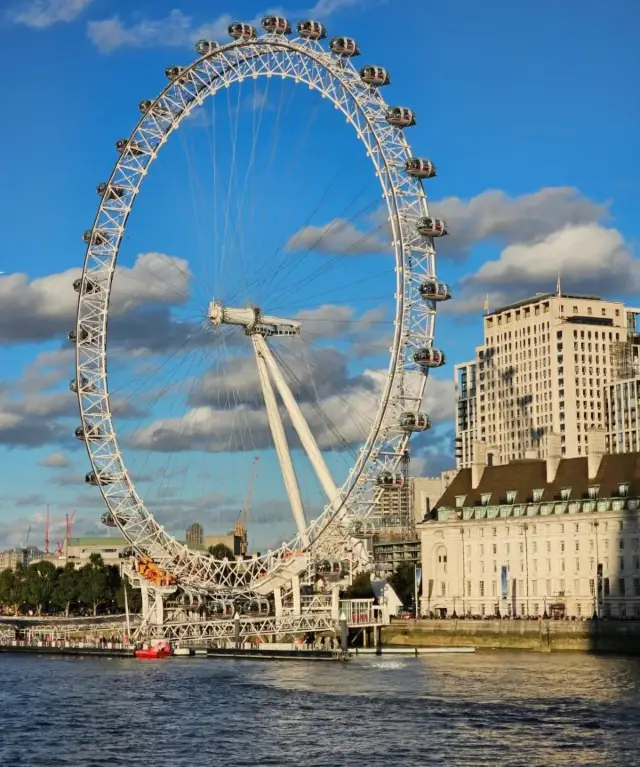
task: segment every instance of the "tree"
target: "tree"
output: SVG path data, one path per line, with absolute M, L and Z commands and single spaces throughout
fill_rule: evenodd
M 343 596 L 346 599 L 370 599 L 375 596 L 371 585 L 371 575 L 367 572 L 362 572 L 353 579 L 352 585 L 345 590 Z
M 125 610 L 125 590 L 126 588 L 127 599 L 129 611 L 133 613 L 142 611 L 142 595 L 140 589 L 134 589 L 127 578 L 122 578 L 121 583 L 116 596 L 116 604 L 121 610 Z
M 389 580 L 390 584 L 406 609 L 414 602 L 415 596 L 415 566 L 408 562 L 402 562 L 398 567 Z
M 26 568 L 25 574 L 23 594 L 24 594 L 24 601 L 35 607 L 37 615 L 41 615 L 42 613 L 50 608 L 56 586 L 57 576 L 57 570 L 54 564 L 48 561 L 42 561 L 33 563 Z
M 6 569 L 0 572 L 0 604 L 10 607 L 14 614 L 18 615 L 20 606 L 23 601 L 24 571 L 23 565 L 19 565 L 14 569 Z
M 229 547 L 222 543 L 219 543 L 214 546 L 209 546 L 207 550 L 210 555 L 216 559 L 221 560 L 223 559 L 234 560 L 235 556 L 233 552 Z
M 89 604 L 92 608 L 92 614 L 97 616 L 97 610 L 98 606 L 109 598 L 108 579 L 107 574 L 102 557 L 98 554 L 92 554 L 88 563 L 82 567 L 80 571 L 79 594 L 80 600 Z
M 64 610 L 65 617 L 69 616 L 71 603 L 78 599 L 80 580 L 80 575 L 73 563 L 67 563 L 64 568 L 58 568 L 58 574 L 56 586 L 54 593 L 54 600 L 58 606 Z

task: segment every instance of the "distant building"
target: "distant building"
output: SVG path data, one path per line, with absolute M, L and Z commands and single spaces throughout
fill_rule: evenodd
M 587 432 L 592 428 L 606 426 L 601 388 L 617 377 L 618 358 L 624 358 L 622 347 L 631 349 L 637 341 L 635 317 L 639 310 L 627 308 L 620 301 L 606 301 L 596 296 L 564 294 L 559 291 L 535 296 L 488 313 L 483 319 L 484 339 L 473 361 L 456 366 L 456 456 L 458 468 L 469 468 L 473 460 L 473 447 L 479 440 L 488 446 L 489 462 L 497 464 L 528 457 L 546 458 L 544 436 L 551 432 L 560 434 L 562 457 L 585 456 L 587 449 Z
M 27 546 L 26 548 L 16 547 L 0 552 L 0 571 L 6 569 L 13 569 L 19 564 L 28 567 L 31 563 L 42 560 L 45 556 L 44 552 L 35 546 Z
M 384 541 L 373 544 L 373 550 L 375 565 L 375 571 L 377 576 L 383 578 L 388 579 L 398 568 L 402 564 L 406 563 L 413 566 L 420 566 L 421 558 L 421 545 L 420 541 L 417 537 L 416 539 L 407 541 Z
M 63 560 L 60 564 L 73 563 L 80 567 L 88 562 L 92 554 L 100 554 L 105 564 L 120 564 L 120 553 L 131 546 L 125 537 L 115 536 L 113 537 L 87 537 L 65 538 L 63 546 Z
M 197 550 L 200 550 L 204 548 L 204 530 L 202 524 L 195 522 L 186 529 L 186 543 L 189 548 Z
M 206 536 L 204 540 L 204 547 L 208 549 L 222 544 L 231 550 L 234 556 L 242 556 L 243 552 L 243 538 L 236 531 L 232 531 L 225 535 L 213 536 Z
M 546 436 L 546 459 L 517 459 L 505 465 L 486 465 L 486 444 L 477 442 L 472 467 L 460 471 L 433 509 L 432 518 L 418 526 L 422 545 L 423 583 L 421 601 L 421 614 L 493 615 L 578 617 L 640 617 L 640 453 L 606 454 L 604 430 L 588 432 L 587 455 L 569 459 L 562 458 L 560 435 L 550 434 Z

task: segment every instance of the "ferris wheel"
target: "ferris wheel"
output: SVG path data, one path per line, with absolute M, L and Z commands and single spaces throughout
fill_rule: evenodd
M 445 363 L 444 353 L 433 345 L 436 304 L 451 298 L 450 288 L 436 277 L 434 239 L 447 234 L 446 222 L 430 216 L 422 182 L 437 175 L 432 161 L 413 154 L 404 134 L 417 121 L 410 107 L 386 105 L 380 91 L 391 82 L 387 70 L 379 66 L 355 67 L 352 60 L 361 54 L 357 42 L 349 37 L 334 37 L 325 47 L 326 30 L 318 21 L 300 21 L 295 37 L 289 20 L 271 15 L 262 20 L 263 33 L 240 21 L 229 26 L 230 43 L 201 40 L 196 45 L 198 57 L 191 65 L 167 68 L 168 83 L 155 99 L 140 102 L 141 117 L 130 136 L 115 143 L 119 157 L 108 180 L 98 186 L 100 202 L 93 226 L 83 235 L 87 247 L 82 275 L 73 285 L 79 296 L 76 328 L 68 336 L 76 348 L 76 376 L 69 386 L 78 395 L 81 423 L 75 435 L 85 442 L 92 467 L 85 481 L 99 489 L 107 506 L 106 520 L 121 530 L 135 552 L 148 558 L 167 578 L 187 589 L 221 595 L 227 593 L 268 593 L 285 578 L 309 569 L 318 559 L 340 561 L 358 551 L 358 534 L 370 529 L 381 495 L 407 482 L 401 467 L 411 435 L 430 429 L 430 417 L 421 409 L 428 371 Z M 360 142 L 384 202 L 384 229 L 390 242 L 387 257 L 393 257 L 392 280 L 386 288 L 393 307 L 388 361 L 371 414 L 370 423 L 343 481 L 336 481 L 307 417 L 298 402 L 273 344 L 301 338 L 307 326 L 294 316 L 282 316 L 268 305 L 233 301 L 233 296 L 211 295 L 201 320 L 208 334 L 229 333 L 244 335 L 257 369 L 266 417 L 298 534 L 265 555 L 229 562 L 189 548 L 168 533 L 134 483 L 136 473 L 127 469 L 127 445 L 120 449 L 107 373 L 109 324 L 116 265 L 132 208 L 152 164 L 172 135 L 205 101 L 231 86 L 266 78 L 286 79 L 317 93 L 340 112 Z M 307 519 L 283 418 L 283 412 L 295 431 L 324 495 L 323 510 L 312 520 Z M 367 555 L 360 550 L 355 559 L 364 564 Z

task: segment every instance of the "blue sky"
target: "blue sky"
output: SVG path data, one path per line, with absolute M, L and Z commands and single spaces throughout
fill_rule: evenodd
M 353 34 L 364 51 L 360 62 L 386 65 L 393 78 L 384 98 L 416 109 L 420 123 L 407 134 L 415 153 L 433 158 L 440 172 L 427 189 L 433 208 L 447 218 L 452 234 L 438 249 L 438 274 L 453 285 L 456 296 L 437 323 L 437 340 L 452 364 L 470 357 L 481 338 L 480 314 L 486 293 L 494 305 L 553 287 L 560 267 L 565 287 L 635 301 L 639 280 L 637 256 L 640 159 L 638 150 L 640 54 L 637 44 L 640 8 L 634 0 L 570 3 L 452 2 L 344 0 L 292 1 L 284 9 L 291 20 L 317 16 L 332 34 Z M 83 258 L 82 231 L 90 226 L 98 202 L 94 186 L 106 178 L 115 159 L 114 142 L 133 128 L 140 99 L 153 97 L 164 85 L 164 67 L 191 61 L 193 40 L 211 33 L 220 38 L 231 18 L 252 20 L 271 9 L 266 4 L 241 0 L 229 5 L 191 0 L 141 2 L 118 0 L 8 0 L 0 17 L 0 63 L 7 74 L 1 149 L 2 185 L 0 276 L 0 543 L 18 541 L 32 523 L 32 543 L 41 540 L 45 503 L 51 503 L 55 535 L 60 535 L 65 510 L 78 509 L 77 532 L 99 530 L 100 500 L 82 484 L 88 461 L 73 439 L 75 401 L 64 390 L 73 373 L 64 336 L 71 326 L 69 285 Z M 207 255 L 215 246 L 211 221 L 216 189 L 211 173 L 210 143 L 216 136 L 221 178 L 228 170 L 236 119 L 245 163 L 258 114 L 262 116 L 261 146 L 269 148 L 276 123 L 281 134 L 273 163 L 254 178 L 237 221 L 245 222 L 243 247 L 251 254 L 273 251 L 306 223 L 319 227 L 344 216 L 357 233 L 378 235 L 371 218 L 380 203 L 365 160 L 351 150 L 357 145 L 337 115 L 306 93 L 259 85 L 226 97 L 212 110 L 182 127 L 156 164 L 135 209 L 121 255 L 121 267 L 133 269 L 140 254 L 164 254 L 161 262 L 146 261 L 150 272 L 176 275 L 175 263 L 186 263 L 197 282 L 207 271 Z M 162 336 L 162 321 L 193 321 L 209 296 L 203 289 L 198 298 L 181 305 L 157 299 L 152 316 L 138 293 L 135 312 L 120 319 L 120 363 L 114 356 L 112 384 L 137 411 L 122 414 L 122 434 L 130 439 L 130 463 L 166 525 L 180 530 L 200 515 L 211 532 L 229 527 L 242 502 L 253 453 L 262 455 L 255 500 L 256 545 L 269 546 L 292 529 L 272 452 L 251 437 L 209 450 L 151 451 L 136 446 L 136 435 L 154 421 L 178 417 L 177 399 L 218 360 L 203 356 L 174 370 L 167 392 L 156 375 L 141 386 L 161 394 L 153 406 L 136 394 L 139 368 L 162 363 L 162 353 L 143 352 L 136 331 Z M 390 309 L 383 255 L 344 257 L 312 289 L 302 279 L 326 262 L 326 254 L 311 252 L 297 280 L 290 276 L 279 290 L 257 292 L 281 312 L 335 307 L 316 326 L 334 328 L 307 346 L 305 360 L 328 385 L 319 397 L 337 420 L 331 397 L 361 396 L 371 392 L 369 373 L 384 366 L 383 350 Z M 430 380 L 427 405 L 440 415 L 436 430 L 416 446 L 415 470 L 433 474 L 451 463 L 452 365 Z M 259 264 L 240 260 L 239 243 L 227 243 L 226 267 L 216 273 L 220 289 L 238 282 L 238 301 L 254 298 L 239 272 Z M 317 485 L 297 458 L 309 508 L 320 503 Z M 333 451 L 329 460 L 338 475 L 348 467 L 349 453 Z M 224 365 L 244 365 L 247 354 L 231 349 Z M 139 354 L 135 371 L 125 349 Z M 355 286 L 363 268 L 371 282 Z M 238 367 L 245 396 L 251 387 Z

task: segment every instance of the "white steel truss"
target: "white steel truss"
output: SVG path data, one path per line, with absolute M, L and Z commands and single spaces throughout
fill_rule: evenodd
M 422 181 L 407 173 L 405 164 L 412 154 L 402 130 L 389 122 L 389 109 L 376 88 L 366 84 L 349 59 L 325 50 L 319 42 L 267 33 L 255 39 L 234 41 L 215 48 L 189 65 L 151 102 L 145 102 L 142 116 L 128 139 L 119 146 L 120 156 L 111 174 L 90 232 L 80 287 L 76 328 L 76 379 L 74 384 L 86 437 L 94 427 L 101 438 L 85 440 L 96 482 L 115 522 L 137 552 L 147 554 L 185 589 L 216 594 L 261 592 L 261 584 L 278 582 L 278 573 L 298 572 L 319 556 L 353 561 L 353 534 L 368 528 L 382 489 L 376 480 L 383 471 L 397 472 L 417 417 L 423 425 L 429 421 L 419 413 L 426 382 L 426 372 L 414 360 L 415 351 L 433 343 L 436 302 L 421 294 L 421 286 L 436 279 L 433 239 L 417 232 L 417 220 L 429 215 Z M 395 321 L 387 378 L 373 425 L 344 483 L 320 515 L 290 541 L 263 556 L 240 562 L 217 561 L 202 552 L 191 551 L 159 526 L 136 489 L 118 445 L 111 412 L 107 374 L 107 323 L 110 293 L 118 252 L 132 207 L 150 167 L 171 134 L 194 109 L 222 89 L 247 79 L 276 76 L 291 79 L 314 90 L 340 110 L 363 144 L 380 184 L 387 209 L 395 267 Z

